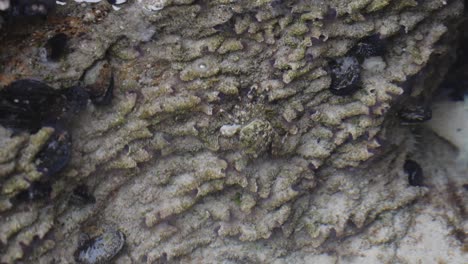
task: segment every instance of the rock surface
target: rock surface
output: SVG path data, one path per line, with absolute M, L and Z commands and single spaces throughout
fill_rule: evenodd
M 74 256 L 83 235 L 99 237 L 107 225 L 125 234 L 125 247 L 114 259 L 116 263 L 460 263 L 466 260 L 466 173 L 453 166 L 455 149 L 419 125 L 401 125 L 395 112 L 411 98 L 431 95 L 452 63 L 457 22 L 463 14 L 463 1 L 365 0 L 298 1 L 249 0 L 148 0 L 125 3 L 118 11 L 105 1 L 95 4 L 69 2 L 43 20 L 30 23 L 7 21 L 0 30 L 0 87 L 24 78 L 42 80 L 57 89 L 67 89 L 75 85 L 95 87 L 108 83 L 109 74 L 115 79 L 114 98 L 109 105 L 89 105 L 86 109 L 75 116 L 69 128 L 73 141 L 71 161 L 68 167 L 52 179 L 52 191 L 46 198 L 24 201 L 17 198 L 19 194 L 44 177 L 36 168 L 35 157 L 55 131 L 47 126 L 33 134 L 19 133 L 0 127 L 0 263 L 75 263 Z M 376 35 L 385 43 L 384 55 L 363 59 L 360 77 L 360 89 L 348 95 L 334 95 L 330 90 L 329 61 L 349 55 L 359 40 Z M 58 61 L 48 61 L 45 43 L 58 32 L 69 36 L 66 55 Z M 410 186 L 402 167 L 408 156 L 420 163 L 427 178 L 423 187 Z M 73 189 L 87 185 L 96 202 L 81 204 L 71 202 Z

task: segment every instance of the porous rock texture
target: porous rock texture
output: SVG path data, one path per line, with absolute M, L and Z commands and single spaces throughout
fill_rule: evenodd
M 103 64 L 110 63 L 115 79 L 115 97 L 110 106 L 95 106 L 91 104 L 75 118 L 70 130 L 73 140 L 73 152 L 70 166 L 54 179 L 50 197 L 26 202 L 15 199 L 16 195 L 42 176 L 35 168 L 34 157 L 54 130 L 46 127 L 35 134 L 15 133 L 0 127 L 0 263 L 76 263 L 73 257 L 82 234 L 111 225 L 126 235 L 125 248 L 115 259 L 115 263 L 461 263 L 466 259 L 466 191 L 461 187 L 466 180 L 450 165 L 453 149 L 425 128 L 401 125 L 394 113 L 408 96 L 431 95 L 452 62 L 457 21 L 463 13 L 463 2 L 459 0 L 333 0 L 289 1 L 251 0 L 149 0 L 128 2 L 116 11 L 106 2 L 95 4 L 80 4 L 70 1 L 44 22 L 24 25 L 4 25 L 0 42 L 0 87 L 23 78 L 40 79 L 58 89 L 89 84 Z M 369 58 L 362 62 L 362 88 L 350 96 L 334 96 L 328 89 L 331 81 L 327 67 L 331 59 L 342 57 L 362 38 L 378 34 L 386 40 L 385 56 Z M 43 54 L 44 42 L 59 31 L 70 36 L 68 54 L 58 62 L 47 61 Z M 402 166 L 408 155 L 423 166 L 427 183 L 424 187 L 410 186 Z M 70 203 L 70 194 L 75 186 L 86 184 L 96 199 L 95 204 L 79 205 Z M 420 144 L 429 137 L 431 144 Z

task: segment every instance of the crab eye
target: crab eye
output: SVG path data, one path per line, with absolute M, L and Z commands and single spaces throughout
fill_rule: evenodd
M 404 167 L 404 171 L 407 175 L 408 177 L 408 181 L 411 186 L 423 186 L 423 172 L 421 166 L 416 162 L 409 159 L 405 161 Z

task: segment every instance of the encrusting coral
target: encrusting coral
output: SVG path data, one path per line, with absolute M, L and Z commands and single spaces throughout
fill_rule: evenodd
M 36 131 L 15 133 L 6 126 L 0 128 L 0 263 L 71 263 L 80 259 L 81 237 L 86 234 L 92 241 L 98 241 L 107 235 L 118 238 L 118 243 L 101 243 L 110 253 L 104 258 L 119 263 L 285 263 L 337 262 L 357 263 L 365 257 L 369 264 L 379 253 L 382 259 L 412 263 L 412 255 L 399 246 L 414 247 L 404 236 L 411 231 L 417 199 L 423 199 L 429 188 L 409 183 L 403 166 L 416 145 L 411 127 L 401 125 L 395 110 L 404 97 L 419 91 L 409 89 L 410 82 L 432 77 L 430 69 L 450 65 L 451 36 L 463 11 L 463 1 L 365 0 L 299 1 L 157 0 L 151 1 L 130 1 L 115 8 L 105 1 L 94 4 L 69 2 L 56 8 L 46 19 L 25 25 L 5 16 L 0 43 L 0 88 L 16 80 L 37 79 L 60 91 L 80 85 L 92 96 L 114 96 L 103 104 L 89 102 L 82 112 L 74 112 L 68 127 L 72 140 L 70 164 L 50 179 L 50 192 L 33 200 L 20 199 L 17 195 L 46 177 L 35 159 L 58 128 L 43 126 Z M 349 93 L 333 93 L 334 77 L 331 64 L 351 56 L 357 81 Z M 440 243 L 451 246 L 451 251 L 436 255 L 450 264 L 463 258 L 462 246 L 454 237 L 441 235 Z M 44 56 L 44 45 L 59 32 L 67 36 L 63 54 Z M 454 230 L 462 225 L 461 214 L 454 214 L 449 221 Z M 104 226 L 111 226 L 111 233 L 95 232 Z

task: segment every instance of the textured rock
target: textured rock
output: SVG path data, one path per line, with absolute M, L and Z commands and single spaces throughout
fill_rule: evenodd
M 134 1 L 115 11 L 106 1 L 96 4 L 66 3 L 45 21 L 27 25 L 10 24 L 3 27 L 0 52 L 0 85 L 4 86 L 17 79 L 34 78 L 43 80 L 57 89 L 65 89 L 74 85 L 95 86 L 109 81 L 99 79 L 103 68 L 111 68 L 115 80 L 114 99 L 109 106 L 90 105 L 77 115 L 69 127 L 73 140 L 71 164 L 54 179 L 49 197 L 28 202 L 17 200 L 16 195 L 44 176 L 37 169 L 33 159 L 54 132 L 45 127 L 32 135 L 0 129 L 0 263 L 72 263 L 82 235 L 92 235 L 95 229 L 110 225 L 126 235 L 126 246 L 115 259 L 115 263 L 294 263 L 324 263 L 429 262 L 435 258 L 450 263 L 461 263 L 466 254 L 466 246 L 460 237 L 466 228 L 463 181 L 458 171 L 445 166 L 449 158 L 437 159 L 430 155 L 451 156 L 450 148 L 428 131 L 400 124 L 394 112 L 410 96 L 431 95 L 451 64 L 456 23 L 463 11 L 463 1 L 364 0 L 302 1 L 224 1 L 167 0 L 163 1 Z M 386 48 L 382 56 L 366 58 L 362 63 L 361 88 L 349 96 L 336 96 L 330 92 L 329 61 L 348 55 L 359 40 L 377 34 L 384 40 Z M 44 61 L 43 48 L 48 39 L 59 32 L 68 34 L 68 53 L 58 61 Z M 421 163 L 429 182 L 425 187 L 411 187 L 402 168 L 407 156 Z M 70 194 L 79 185 L 87 185 L 97 203 L 81 205 L 70 203 Z M 413 255 L 422 246 L 433 247 L 431 240 L 438 240 L 438 250 Z M 421 137 L 433 140 L 435 144 L 420 144 Z M 442 177 L 440 167 L 449 173 Z

